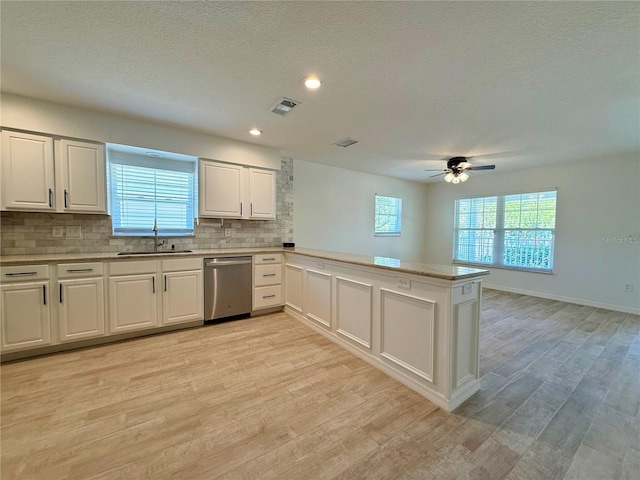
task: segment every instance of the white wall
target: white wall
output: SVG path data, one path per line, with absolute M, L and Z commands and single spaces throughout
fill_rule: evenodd
M 542 190 L 557 187 L 557 216 L 554 267 L 554 275 L 492 269 L 485 285 L 512 291 L 635 313 L 640 313 L 640 246 L 638 240 L 640 233 L 640 160 L 636 155 L 618 159 L 607 159 L 549 166 L 504 173 L 496 172 L 473 176 L 466 184 L 450 185 L 445 182 L 427 185 L 426 216 L 429 220 L 426 232 L 426 262 L 451 264 L 452 255 L 454 200 L 463 197 Z M 633 293 L 625 293 L 624 285 L 633 282 Z
M 294 160 L 294 240 L 297 246 L 358 254 L 390 257 L 418 261 L 425 257 L 425 244 L 424 239 L 426 220 L 424 209 L 426 202 L 426 189 L 424 184 L 348 170 L 335 167 Z M 376 194 L 399 197 L 403 199 L 402 237 L 374 237 L 374 196 Z
M 196 156 L 198 157 L 278 170 L 281 166 L 281 154 L 279 149 L 262 146 L 157 123 L 76 107 L 48 102 L 5 93 L 0 96 L 2 126 L 6 127 L 81 139 L 122 144 Z

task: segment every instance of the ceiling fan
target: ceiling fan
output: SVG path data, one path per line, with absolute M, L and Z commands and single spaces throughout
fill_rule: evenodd
M 431 178 L 443 175 L 446 182 L 456 184 L 467 181 L 469 177 L 466 171 L 491 170 L 495 169 L 495 165 L 490 165 L 474 166 L 467 161 L 474 157 L 457 156 L 447 159 L 447 167 L 443 172 L 439 169 L 428 169 L 424 171 L 440 171 L 441 173 L 431 176 Z

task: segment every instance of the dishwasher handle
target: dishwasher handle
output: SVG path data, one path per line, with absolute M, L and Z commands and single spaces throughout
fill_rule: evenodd
M 204 267 L 215 267 L 236 265 L 251 264 L 251 257 L 245 258 L 239 258 L 217 259 L 205 259 Z

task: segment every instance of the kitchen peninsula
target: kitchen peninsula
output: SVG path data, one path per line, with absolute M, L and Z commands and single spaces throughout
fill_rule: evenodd
M 254 303 L 252 315 L 267 313 L 255 295 L 263 289 L 256 257 L 267 253 L 277 258 L 282 285 L 269 307 L 280 308 L 336 343 L 405 384 L 450 412 L 479 389 L 478 350 L 482 281 L 489 271 L 458 266 L 425 264 L 384 257 L 374 257 L 301 248 L 263 247 L 197 250 L 177 253 L 159 251 L 146 254 L 91 253 L 6 256 L 1 259 L 3 291 L 3 358 L 10 359 L 173 329 L 202 325 L 202 264 L 205 257 L 245 254 L 254 256 Z M 123 313 L 122 300 L 116 301 L 120 281 L 139 281 L 143 291 L 156 292 L 155 285 L 166 285 L 160 297 L 150 296 L 147 320 Z M 184 287 L 175 296 L 166 286 L 176 275 L 184 279 Z M 29 331 L 24 317 L 28 312 L 33 317 Z M 176 304 L 184 311 L 175 317 Z M 71 306 L 74 299 L 79 302 L 77 308 Z M 25 310 L 25 300 L 33 307 Z M 80 296 L 73 298 L 74 287 Z M 91 298 L 91 308 L 84 302 Z M 12 317 L 21 321 L 13 325 Z M 11 314 L 14 303 L 18 309 Z M 18 341 L 9 342 L 13 335 Z
M 479 328 L 481 305 L 482 281 L 489 271 L 473 268 L 407 262 L 391 258 L 347 254 L 300 248 L 285 254 L 285 311 L 351 352 L 390 375 L 448 411 L 452 411 L 479 389 Z

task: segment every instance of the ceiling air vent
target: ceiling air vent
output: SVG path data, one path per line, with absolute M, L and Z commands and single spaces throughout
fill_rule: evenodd
M 300 103 L 300 102 L 284 97 L 277 101 L 277 103 L 271 107 L 271 112 L 283 116 L 287 114 L 295 107 Z
M 335 143 L 333 144 L 341 147 L 345 147 L 345 148 L 355 144 L 359 142 L 358 141 L 354 139 L 350 138 L 346 138 L 342 140 Z

